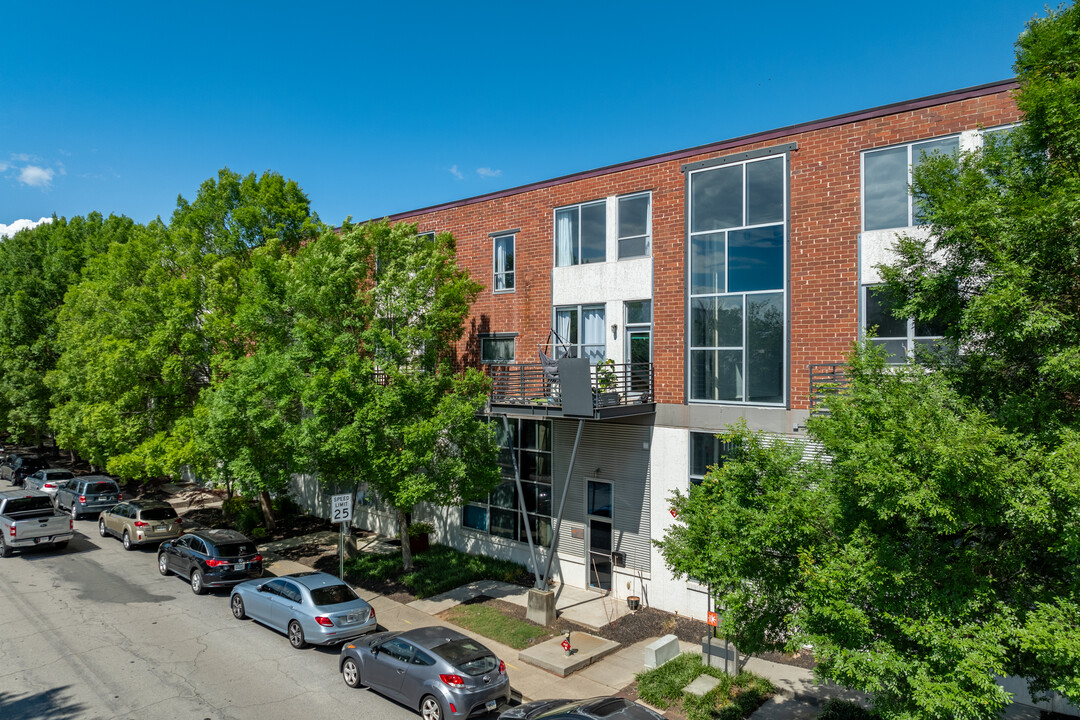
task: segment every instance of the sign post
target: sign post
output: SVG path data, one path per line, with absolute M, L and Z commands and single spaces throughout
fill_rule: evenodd
M 343 580 L 344 568 L 344 548 L 345 526 L 351 521 L 353 505 L 352 493 L 332 496 L 332 507 L 331 522 L 339 524 L 340 529 L 339 544 L 339 579 Z

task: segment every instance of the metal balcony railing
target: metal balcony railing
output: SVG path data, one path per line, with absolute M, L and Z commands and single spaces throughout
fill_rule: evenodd
M 591 393 L 591 403 L 594 413 L 603 408 L 653 404 L 654 372 L 653 363 L 604 363 L 588 367 L 588 376 L 579 376 L 586 382 L 579 382 L 579 378 L 566 372 L 548 374 L 543 364 L 488 365 L 492 386 L 490 404 L 561 410 L 566 405 L 580 406 L 584 395 Z

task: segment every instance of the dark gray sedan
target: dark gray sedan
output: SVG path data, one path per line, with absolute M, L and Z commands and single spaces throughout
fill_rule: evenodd
M 417 709 L 425 720 L 442 720 L 446 718 L 466 718 L 474 714 L 494 711 L 510 700 L 510 685 L 504 664 L 486 647 L 469 637 L 449 628 L 432 626 L 397 632 L 381 632 L 343 646 L 338 665 L 346 684 L 355 688 L 365 685 L 409 707 Z
M 642 705 L 621 697 L 598 697 L 585 700 L 544 700 L 524 704 L 506 711 L 499 716 L 499 720 L 663 720 L 663 716 Z
M 302 572 L 271 579 L 262 579 L 245 582 L 236 586 L 231 593 L 230 606 L 234 616 L 238 619 L 250 617 L 271 628 L 287 634 L 292 646 L 299 649 L 310 643 L 323 645 L 339 643 L 377 630 L 375 610 L 365 601 L 357 596 L 351 587 L 332 575 L 320 572 Z

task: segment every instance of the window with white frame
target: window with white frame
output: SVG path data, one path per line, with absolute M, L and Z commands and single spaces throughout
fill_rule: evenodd
M 787 366 L 786 348 L 787 316 L 786 284 L 787 222 L 787 155 L 783 154 L 691 165 L 689 176 L 690 284 L 690 399 L 694 401 L 778 405 L 785 403 Z
M 960 147 L 960 136 L 957 135 L 862 152 L 863 230 L 868 231 L 907 227 L 920 224 L 920 210 L 910 191 L 912 172 L 927 157 L 937 152 L 945 155 L 956 154 Z
M 480 337 L 481 349 L 481 362 L 485 364 L 510 364 L 514 362 L 515 356 L 515 334 L 502 334 L 496 333 Z
M 726 457 L 732 452 L 731 443 L 722 441 L 714 433 L 696 432 L 690 432 L 690 486 L 701 483 L 712 466 L 722 466 Z
M 586 357 L 594 365 L 606 358 L 605 323 L 605 310 L 603 305 L 581 305 L 575 306 L 558 307 L 555 311 L 555 331 L 558 336 L 558 344 L 555 349 L 559 357 Z
M 499 463 L 503 481 L 484 501 L 465 504 L 462 508 L 462 526 L 480 532 L 521 542 L 527 542 L 526 521 L 534 543 L 544 547 L 550 547 L 553 535 L 551 518 L 552 478 L 551 454 L 552 438 L 550 421 L 522 419 L 511 419 L 505 427 L 500 419 L 493 420 L 500 446 Z M 521 484 L 521 498 L 517 491 L 517 479 Z M 523 503 L 525 508 L 525 516 L 519 511 Z M 518 474 L 515 476 L 515 458 Z
M 863 287 L 864 331 L 872 328 L 876 331 L 872 342 L 884 347 L 890 364 L 902 364 L 917 357 L 922 352 L 934 352 L 940 347 L 944 332 L 938 323 L 931 321 L 919 321 L 912 318 L 897 318 L 893 312 L 895 306 L 884 292 L 877 291 L 882 285 L 867 285 Z
M 587 263 L 602 262 L 606 261 L 606 200 L 593 202 L 557 209 L 555 213 L 555 247 L 556 266 L 560 267 Z
M 651 252 L 651 193 L 640 193 L 617 198 L 617 222 L 618 260 L 649 256 Z
M 515 286 L 514 257 L 515 234 L 494 235 L 493 252 L 494 279 L 493 286 L 494 292 L 512 292 Z

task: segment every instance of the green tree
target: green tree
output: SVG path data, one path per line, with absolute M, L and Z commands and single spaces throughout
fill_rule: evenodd
M 99 214 L 93 213 L 85 217 L 55 218 L 51 222 L 17 233 L 0 244 L 0 414 L 3 426 L 17 438 L 32 443 L 41 442 L 49 433 L 50 394 L 45 384 L 45 374 L 54 368 L 59 355 L 57 317 L 69 286 L 78 281 L 80 272 L 86 261 L 116 243 L 124 243 L 134 230 L 134 223 L 129 218 L 112 216 L 106 219 Z
M 477 415 L 485 403 L 488 381 L 476 370 L 459 371 L 454 364 L 455 343 L 463 335 L 464 319 L 481 286 L 456 265 L 454 239 L 446 233 L 431 239 L 417 236 L 415 226 L 382 222 L 357 226 L 346 222 L 340 234 L 328 232 L 299 251 L 290 291 L 290 308 L 297 314 L 294 329 L 299 365 L 307 369 L 302 398 L 304 410 L 299 447 L 325 483 L 356 486 L 365 481 L 396 513 L 402 539 L 407 538 L 409 516 L 419 503 L 455 504 L 484 495 L 499 482 L 493 431 Z M 411 569 L 412 562 L 407 541 L 402 543 L 403 565 Z

